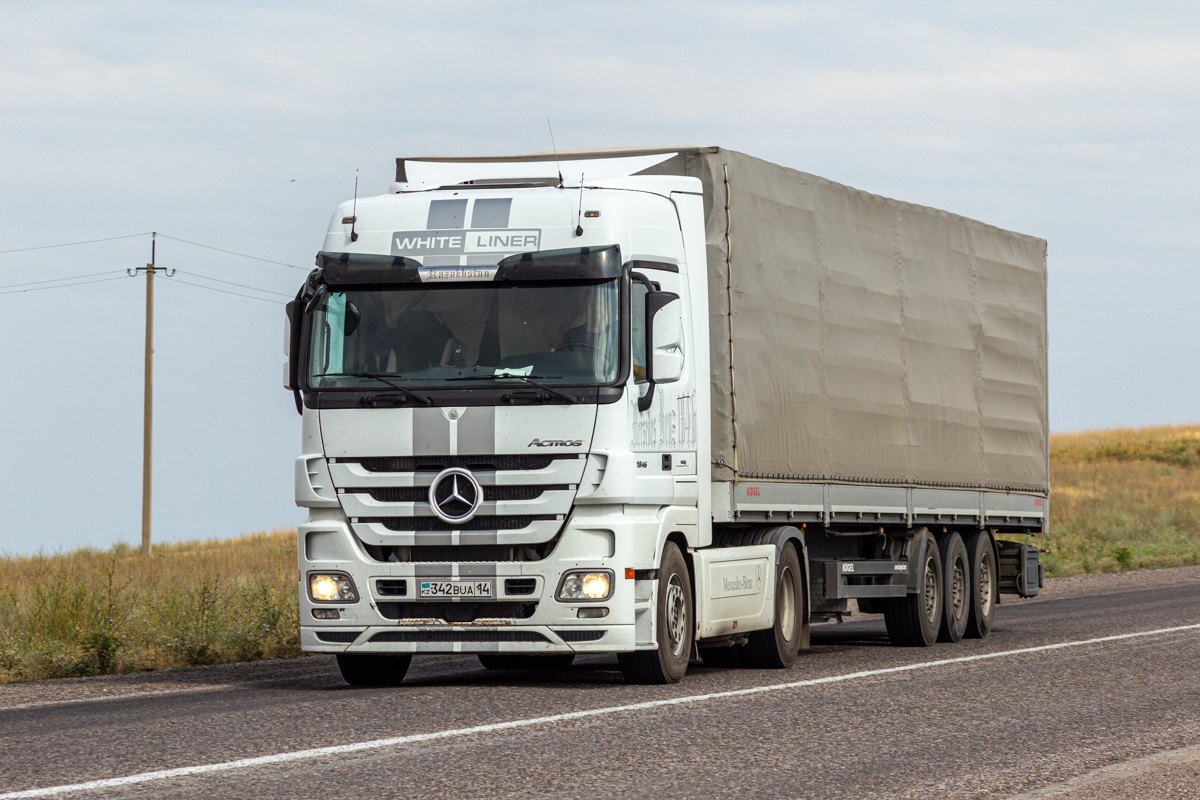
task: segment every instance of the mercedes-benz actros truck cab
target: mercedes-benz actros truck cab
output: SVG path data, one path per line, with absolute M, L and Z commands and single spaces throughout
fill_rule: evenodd
M 1048 490 L 1045 358 L 1045 242 L 951 215 L 882 198 L 720 148 L 652 148 L 501 157 L 400 159 L 390 193 L 343 203 L 333 216 L 312 272 L 288 308 L 286 384 L 302 417 L 302 453 L 295 463 L 296 502 L 310 513 L 297 534 L 303 650 L 336 654 L 344 678 L 355 685 L 399 683 L 414 654 L 471 653 L 490 669 L 561 666 L 580 653 L 615 653 L 628 681 L 678 682 L 694 657 L 713 665 L 787 667 L 807 644 L 809 624 L 857 611 L 883 614 L 895 643 L 920 646 L 989 632 L 998 592 L 1036 593 L 1040 578 L 1037 549 L 1000 536 L 1044 530 Z

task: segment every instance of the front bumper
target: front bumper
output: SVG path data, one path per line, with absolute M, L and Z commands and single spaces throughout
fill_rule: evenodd
M 353 604 L 313 603 L 300 581 L 301 647 L 307 653 L 510 653 L 547 654 L 624 652 L 655 647 L 653 602 L 656 581 L 626 579 L 626 568 L 652 568 L 659 521 L 656 514 L 637 515 L 597 508 L 576 508 L 551 555 L 542 561 L 485 563 L 475 562 L 439 563 L 382 562 L 371 559 L 340 513 L 327 512 L 300 527 L 298 553 L 301 578 L 312 571 L 340 571 L 352 576 L 361 600 Z M 450 622 L 439 615 L 443 602 L 422 603 L 415 595 L 418 581 L 432 579 L 495 580 L 496 598 L 488 601 L 465 601 L 478 609 L 472 622 Z M 559 602 L 553 596 L 565 571 L 606 568 L 614 575 L 612 595 L 605 601 Z M 527 594 L 507 594 L 507 579 L 534 579 L 534 591 Z M 380 593 L 380 580 L 406 583 L 404 595 Z M 314 608 L 338 608 L 340 619 L 318 620 L 311 616 Z M 521 617 L 488 614 L 492 603 L 499 612 L 523 605 Z M 580 609 L 607 608 L 603 618 L 579 618 Z M 399 604 L 405 604 L 404 618 L 397 619 Z
M 402 624 L 377 625 L 368 627 L 301 627 L 301 644 L 304 652 L 325 653 L 355 652 L 368 653 L 509 653 L 545 654 L 625 652 L 636 649 L 635 625 L 593 625 L 571 627 L 517 624 L 496 625 L 472 623 Z M 339 632 L 352 642 L 330 642 L 322 640 Z

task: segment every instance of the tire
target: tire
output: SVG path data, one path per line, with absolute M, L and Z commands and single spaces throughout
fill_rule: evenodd
M 955 531 L 942 536 L 939 542 L 939 553 L 943 566 L 943 613 L 937 641 L 953 643 L 962 639 L 967 626 L 970 613 L 970 589 L 971 581 L 970 562 L 966 548 L 960 535 Z
M 975 532 L 966 545 L 970 566 L 970 603 L 969 614 L 964 636 L 968 638 L 986 638 L 992 630 L 997 602 L 998 586 L 997 562 L 994 544 L 991 535 L 985 530 Z
M 942 618 L 944 583 L 939 549 L 936 540 L 927 530 L 922 530 L 914 544 L 912 552 L 919 555 L 915 564 L 917 571 L 916 581 L 918 589 L 916 593 L 888 601 L 884 606 L 885 621 L 889 639 L 896 646 L 925 647 L 933 645 L 937 640 Z
M 351 654 L 341 653 L 336 656 L 339 669 L 345 681 L 352 686 L 361 686 L 390 687 L 400 685 L 412 660 L 412 654 Z
M 685 674 L 691 654 L 695 623 L 690 579 L 687 567 L 679 548 L 672 542 L 668 542 L 664 549 L 658 573 L 658 592 L 656 613 L 657 649 L 653 651 L 638 651 L 618 654 L 618 661 L 625 680 L 633 684 L 664 684 L 677 683 Z
M 800 648 L 804 614 L 803 582 L 800 563 L 794 544 L 790 542 L 783 547 L 776 569 L 776 581 L 774 622 L 771 629 L 751 632 L 743 654 L 744 661 L 751 667 L 781 669 L 789 667 L 795 660 Z
M 699 654 L 705 666 L 711 668 L 739 668 L 743 666 L 743 655 L 744 645 L 727 645 L 712 647 L 699 647 Z
M 536 655 L 532 654 L 478 654 L 478 659 L 483 667 L 490 670 L 555 670 L 568 668 L 575 658 L 575 654 Z

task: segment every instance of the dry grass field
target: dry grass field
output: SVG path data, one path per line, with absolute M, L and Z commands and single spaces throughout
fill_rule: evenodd
M 0 558 L 0 683 L 299 655 L 295 532 L 286 530 L 229 540 L 159 545 L 149 561 L 124 544 L 105 551 L 85 549 L 63 554 Z M 1200 425 L 1060 434 L 1051 438 L 1051 534 L 1033 541 L 1052 552 L 1043 556 L 1049 576 L 1200 564 Z
M 1050 534 L 1036 539 L 1039 545 L 1052 551 L 1043 557 L 1049 576 L 1200 564 L 1200 425 L 1128 429 L 1112 429 L 1051 436 L 1051 467 Z
M 0 682 L 69 677 L 299 655 L 295 531 L 274 531 L 231 540 L 158 545 L 151 560 L 143 559 L 137 550 L 121 544 L 107 551 L 84 549 L 64 554 L 0 558 Z

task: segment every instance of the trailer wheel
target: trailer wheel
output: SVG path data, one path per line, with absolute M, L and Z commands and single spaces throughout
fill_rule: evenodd
M 998 589 L 997 565 L 992 537 L 986 530 L 979 530 L 972 536 L 966 546 L 970 565 L 970 611 L 964 635 L 968 638 L 985 638 L 991 631 L 994 620 Z
M 943 591 L 942 566 L 937 542 L 929 531 L 923 531 L 919 536 L 925 540 L 914 542 L 913 553 L 922 554 L 917 563 L 917 593 L 888 601 L 885 605 L 885 621 L 889 638 L 895 646 L 930 646 L 937 641 L 943 610 Z
M 970 614 L 971 598 L 970 588 L 971 584 L 970 562 L 966 548 L 958 532 L 952 532 L 942 537 L 939 543 L 939 553 L 943 565 L 944 577 L 943 602 L 944 609 L 938 637 L 939 642 L 958 642 L 962 638 L 967 626 Z
M 618 661 L 625 680 L 634 684 L 665 684 L 679 682 L 686 671 L 691 654 L 694 629 L 693 607 L 691 585 L 687 567 L 679 548 L 672 542 L 667 542 L 658 572 L 657 625 L 657 649 L 653 651 L 638 651 L 618 654 Z
M 560 654 L 544 655 L 509 653 L 494 653 L 492 654 L 478 654 L 478 659 L 483 667 L 490 670 L 550 670 L 565 669 L 570 666 L 575 658 L 575 654 Z
M 743 658 L 749 666 L 760 668 L 787 668 L 794 662 L 799 651 L 803 621 L 803 586 L 799 559 L 794 544 L 790 542 L 784 546 L 777 565 L 774 624 L 771 629 L 751 632 L 743 653 Z
M 366 686 L 387 687 L 400 685 L 411 662 L 412 654 L 352 654 L 340 653 L 336 656 L 339 669 L 345 681 L 352 686 Z

